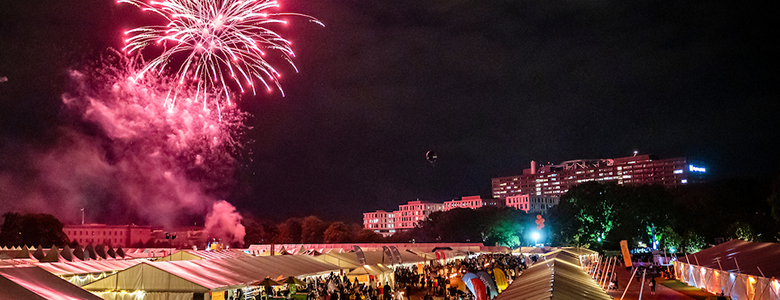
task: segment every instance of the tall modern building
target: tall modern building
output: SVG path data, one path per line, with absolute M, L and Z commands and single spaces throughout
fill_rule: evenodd
M 573 186 L 578 184 L 592 181 L 634 185 L 649 184 L 659 184 L 671 187 L 702 182 L 707 169 L 701 164 L 689 161 L 686 157 L 679 158 L 659 159 L 653 155 L 637 155 L 633 156 L 608 159 L 585 159 L 565 161 L 559 164 L 552 164 L 540 165 L 533 161 L 529 169 L 524 169 L 522 174 L 492 179 L 492 197 L 504 199 L 509 196 L 528 194 L 542 196 L 560 196 Z

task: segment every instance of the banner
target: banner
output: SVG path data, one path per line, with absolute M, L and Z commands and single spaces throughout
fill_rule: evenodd
M 472 281 L 472 279 L 477 279 L 477 281 L 479 281 L 478 277 L 476 274 L 472 273 L 467 273 L 462 276 L 462 280 L 465 284 L 469 291 L 470 291 L 473 293 L 475 293 Z
M 488 274 L 484 271 L 481 271 L 477 273 L 478 278 L 482 281 L 485 287 L 488 294 L 488 297 L 492 299 L 493 298 L 498 295 L 498 291 L 496 285 L 490 275 Z
M 623 256 L 625 267 L 629 267 L 632 266 L 631 256 L 628 249 L 628 245 L 626 240 L 622 240 L 620 243 L 621 249 Z
M 493 273 L 495 277 L 496 281 L 497 288 L 498 288 L 500 292 L 507 289 L 508 285 L 508 281 L 507 281 L 505 273 L 500 269 L 496 268 L 494 268 Z
M 476 300 L 487 300 L 486 288 L 482 281 L 478 278 L 473 278 L 471 280 L 473 287 L 473 292 L 475 295 Z
M 353 247 L 355 253 L 357 257 L 357 259 L 360 265 L 367 265 L 366 260 L 364 254 L 362 250 L 359 246 L 355 245 Z
M 222 291 L 218 292 L 211 292 L 211 299 L 214 300 L 225 300 L 225 291 Z

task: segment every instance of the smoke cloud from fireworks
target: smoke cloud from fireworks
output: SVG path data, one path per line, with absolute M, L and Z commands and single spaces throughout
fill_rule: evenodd
M 215 238 L 227 244 L 238 242 L 242 243 L 245 235 L 245 229 L 241 222 L 242 218 L 240 215 L 231 204 L 225 201 L 216 201 L 207 216 L 205 224 L 205 229 L 213 239 Z
M 13 152 L 27 153 L 27 158 L 14 161 L 1 161 L 5 170 L 0 171 L 0 203 L 4 203 L 3 211 L 42 212 L 54 214 L 66 223 L 76 223 L 80 220 L 79 208 L 86 208 L 88 222 L 103 222 L 116 224 L 135 223 L 170 226 L 176 226 L 193 219 L 201 218 L 211 209 L 215 218 L 224 219 L 221 213 L 229 203 L 222 201 L 217 211 L 213 205 L 222 191 L 229 186 L 237 161 L 235 157 L 238 147 L 234 139 L 241 133 L 244 115 L 235 110 L 224 110 L 219 114 L 196 104 L 192 99 L 192 91 L 183 91 L 181 101 L 174 107 L 166 107 L 163 100 L 170 84 L 163 79 L 138 81 L 134 75 L 137 69 L 122 59 L 116 59 L 113 66 L 104 66 L 69 72 L 74 84 L 73 92 L 63 95 L 62 99 L 67 110 L 76 114 L 87 124 L 86 128 L 62 128 L 59 140 L 48 150 L 37 150 L 30 146 L 21 146 Z M 233 237 L 242 237 L 240 228 L 226 229 L 227 222 L 206 220 L 223 224 L 218 233 L 231 232 Z

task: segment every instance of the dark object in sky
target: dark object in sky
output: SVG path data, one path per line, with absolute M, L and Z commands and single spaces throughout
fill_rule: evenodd
M 437 160 L 437 154 L 433 151 L 428 151 L 426 154 L 426 159 L 433 165 L 435 165 L 435 161 Z

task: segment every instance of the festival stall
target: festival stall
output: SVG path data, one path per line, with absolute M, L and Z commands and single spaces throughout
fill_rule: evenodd
M 759 243 L 733 240 L 680 258 L 674 262 L 674 274 L 677 279 L 695 287 L 700 288 L 714 294 L 722 293 L 736 300 L 780 300 L 780 282 L 775 278 L 780 275 L 780 243 Z

